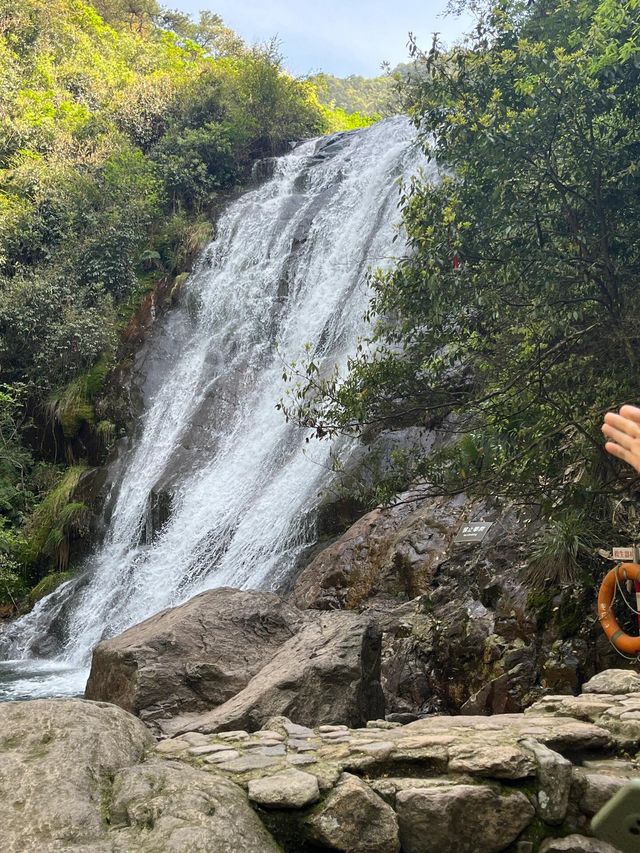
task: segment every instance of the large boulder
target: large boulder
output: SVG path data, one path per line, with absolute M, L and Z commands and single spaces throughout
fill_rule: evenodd
M 163 853 L 171 851 L 198 851 L 202 853 L 276 853 L 279 849 L 250 806 L 245 792 L 233 782 L 182 763 L 154 758 L 144 761 L 154 742 L 142 722 L 116 706 L 79 700 L 40 700 L 0 704 L 0 814 L 3 853 Z
M 153 739 L 140 721 L 115 706 L 74 700 L 34 700 L 36 701 L 0 703 L 0 817 L 3 853 L 23 853 L 27 850 L 56 851 L 106 838 L 107 827 L 103 806 L 115 772 L 139 763 L 145 750 L 153 745 Z
M 357 727 L 384 715 L 384 698 L 380 682 L 381 632 L 369 618 L 348 612 L 310 614 L 308 623 L 293 637 L 282 645 L 271 661 L 234 697 L 210 712 L 185 721 L 179 718 L 162 724 L 167 733 L 186 731 L 212 732 L 238 729 L 257 730 L 271 717 L 283 715 L 296 723 L 308 726 L 337 723 Z
M 273 658 L 280 646 L 292 637 L 304 621 L 302 615 L 273 594 L 222 588 L 197 595 L 182 606 L 166 610 L 131 628 L 118 636 L 100 643 L 94 650 L 91 671 L 86 688 L 85 698 L 112 702 L 153 725 L 158 720 L 181 713 L 203 711 L 222 704 L 241 691 L 264 665 Z

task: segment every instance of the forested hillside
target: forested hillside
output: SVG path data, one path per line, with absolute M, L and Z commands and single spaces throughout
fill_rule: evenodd
M 415 50 L 418 73 L 410 74 L 404 90 L 427 152 L 446 170 L 437 186 L 418 178 L 405 189 L 404 217 L 411 250 L 392 272 L 375 276 L 372 315 L 376 321 L 373 335 L 351 363 L 348 375 L 319 380 L 312 363 L 294 388 L 287 412 L 323 437 L 340 431 L 370 434 L 407 425 L 440 426 L 451 435 L 445 450 L 426 456 L 419 446 L 395 453 L 393 469 L 371 500 L 387 499 L 409 483 L 428 482 L 434 493 L 483 495 L 509 499 L 544 522 L 542 535 L 529 562 L 534 580 L 573 580 L 582 568 L 592 572 L 597 551 L 618 540 L 636 541 L 639 533 L 628 491 L 629 482 L 604 452 L 600 427 L 605 410 L 640 399 L 640 3 L 636 0 L 547 0 L 531 3 L 507 0 L 496 4 L 456 4 L 479 9 L 478 27 L 470 42 L 448 53 Z
M 204 13 L 198 23 L 148 1 L 141 4 L 106 0 L 93 6 L 78 0 L 0 0 L 0 441 L 0 601 L 13 605 L 46 574 L 35 597 L 59 581 L 69 566 L 70 541 L 82 533 L 87 523 L 87 505 L 74 494 L 85 467 L 102 462 L 126 423 L 118 408 L 117 390 L 104 391 L 112 368 L 123 355 L 120 336 L 146 293 L 162 281 L 170 283 L 185 270 L 212 233 L 212 214 L 219 202 L 245 181 L 256 158 L 283 152 L 290 141 L 360 123 L 359 119 L 321 105 L 312 83 L 295 80 L 284 71 L 275 44 L 249 48 L 213 14 Z
M 371 78 L 355 75 L 341 78 L 325 73 L 319 73 L 309 78 L 318 91 L 319 97 L 323 103 L 332 108 L 342 109 L 348 113 L 357 113 L 361 115 L 385 117 L 399 112 L 398 73 L 390 73 Z

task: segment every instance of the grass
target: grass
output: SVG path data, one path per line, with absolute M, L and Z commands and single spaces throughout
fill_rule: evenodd
M 73 500 L 73 496 L 82 475 L 86 469 L 86 465 L 78 465 L 68 468 L 34 512 L 29 520 L 27 527 L 27 547 L 26 560 L 31 564 L 43 557 L 51 558 L 55 567 L 61 571 L 65 571 L 68 565 L 69 549 L 69 538 L 72 533 L 81 531 L 86 524 L 87 508 L 83 502 Z

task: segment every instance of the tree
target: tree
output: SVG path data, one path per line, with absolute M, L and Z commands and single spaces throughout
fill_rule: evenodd
M 324 435 L 338 430 L 359 431 L 416 423 L 428 426 L 445 421 L 456 436 L 443 452 L 426 457 L 417 450 L 396 458 L 396 468 L 378 496 L 389 497 L 400 484 L 423 478 L 438 492 L 462 491 L 507 497 L 540 511 L 551 524 L 564 524 L 569 516 L 592 529 L 610 518 L 609 497 L 623 487 L 603 452 L 599 427 L 605 410 L 637 398 L 640 349 L 640 124 L 640 82 L 639 1 L 503 0 L 483 10 L 471 42 L 444 55 L 436 45 L 426 54 L 414 48 L 419 70 L 407 81 L 406 92 L 424 149 L 444 168 L 438 184 L 419 176 L 404 189 L 403 205 L 409 252 L 392 271 L 374 276 L 372 312 L 376 322 L 370 341 L 350 363 L 348 376 L 317 380 L 315 372 L 303 375 L 286 407 L 289 414 Z

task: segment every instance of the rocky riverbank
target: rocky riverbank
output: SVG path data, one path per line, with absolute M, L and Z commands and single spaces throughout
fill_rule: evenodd
M 0 704 L 0 748 L 2 755 L 0 812 L 5 853 L 162 853 L 170 851 L 209 853 L 304 853 L 322 849 L 356 853 L 579 853 L 616 853 L 613 847 L 589 837 L 589 819 L 627 779 L 639 773 L 640 727 L 640 677 L 627 671 L 609 670 L 586 683 L 582 695 L 546 697 L 523 713 L 487 716 L 430 716 L 405 725 L 378 719 L 357 730 L 340 724 L 306 727 L 281 716 L 270 718 L 259 731 L 189 732 L 157 742 L 138 718 L 111 704 L 78 700 L 46 700 Z

